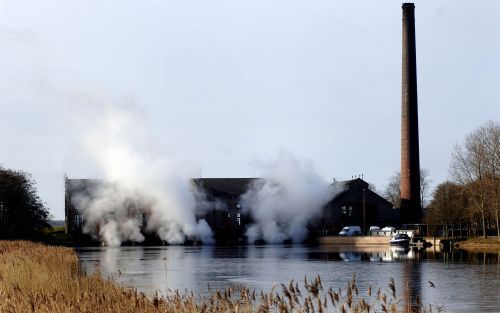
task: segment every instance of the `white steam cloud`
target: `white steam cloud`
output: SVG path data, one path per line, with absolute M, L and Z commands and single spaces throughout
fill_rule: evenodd
M 322 209 L 336 194 L 332 187 L 317 174 L 311 162 L 300 161 L 287 152 L 280 152 L 278 157 L 268 162 L 259 163 L 263 176 L 263 180 L 256 180 L 241 198 L 242 207 L 250 212 L 255 222 L 248 229 L 246 234 L 250 244 L 259 239 L 263 239 L 268 243 L 282 243 L 286 240 L 291 240 L 295 243 L 301 243 L 308 235 L 307 224 L 320 215 Z
M 103 182 L 90 196 L 80 195 L 73 199 L 77 207 L 84 208 L 84 232 L 90 234 L 110 246 L 117 246 L 126 241 L 140 242 L 144 240 L 143 230 L 154 233 L 161 239 L 171 244 L 181 244 L 187 239 L 201 240 L 205 243 L 213 243 L 212 231 L 206 221 L 196 219 L 198 199 L 205 199 L 204 195 L 191 183 L 192 171 L 177 162 L 164 156 L 155 155 L 155 149 L 148 145 L 147 139 L 149 138 L 137 117 L 130 112 L 112 109 L 92 127 L 85 137 L 86 150 L 96 162 L 104 174 Z
M 224 209 L 224 204 L 216 199 L 213 203 L 208 201 L 204 193 L 195 186 L 190 178 L 196 173 L 170 157 L 156 153 L 156 149 L 146 141 L 150 138 L 137 116 L 127 111 L 112 109 L 96 122 L 85 136 L 85 149 L 103 172 L 103 178 L 93 190 L 73 195 L 72 202 L 78 208 L 83 209 L 84 226 L 83 231 L 109 246 L 118 246 L 123 242 L 141 242 L 145 240 L 145 232 L 153 234 L 170 244 L 182 244 L 187 239 L 200 240 L 206 243 L 214 243 L 212 230 L 205 220 L 196 218 L 209 208 Z M 319 217 L 323 207 L 336 195 L 336 191 L 316 173 L 311 162 L 298 160 L 289 153 L 281 152 L 278 157 L 268 162 L 258 163 L 262 173 L 262 179 L 255 180 L 240 200 L 241 207 L 250 214 L 255 224 L 249 225 L 246 234 L 250 244 L 261 238 L 268 243 L 281 243 L 287 239 L 295 243 L 301 243 L 308 235 L 308 225 Z

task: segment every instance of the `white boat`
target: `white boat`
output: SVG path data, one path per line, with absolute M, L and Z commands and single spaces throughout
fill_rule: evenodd
M 410 241 L 410 237 L 406 234 L 400 234 L 396 234 L 396 235 L 390 239 L 390 244 L 393 245 L 409 245 Z

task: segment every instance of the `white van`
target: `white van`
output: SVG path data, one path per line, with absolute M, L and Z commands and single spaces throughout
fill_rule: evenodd
M 395 232 L 396 229 L 394 229 L 396 228 L 391 226 L 387 226 L 381 229 L 381 231 Z
M 379 231 L 380 233 L 380 227 L 378 226 L 370 226 L 368 233 L 371 236 L 380 236 Z
M 339 236 L 346 236 L 348 237 L 353 236 L 357 236 L 362 235 L 360 226 L 345 226 L 339 234 Z
M 395 233 L 395 235 L 400 234 L 406 234 L 411 238 L 413 238 L 415 234 L 415 230 L 396 230 Z

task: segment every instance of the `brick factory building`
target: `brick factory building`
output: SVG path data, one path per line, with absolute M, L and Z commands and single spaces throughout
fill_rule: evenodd
M 385 226 L 398 224 L 399 210 L 393 208 L 392 204 L 371 190 L 367 182 L 359 178 L 351 180 L 335 182 L 332 186 L 332 190 L 337 190 L 336 196 L 324 206 L 321 215 L 311 220 L 308 226 L 311 239 L 324 234 L 337 234 L 343 226 L 350 225 L 369 226 L 374 225 Z M 214 233 L 214 238 L 218 244 L 246 244 L 245 232 L 252 221 L 252 216 L 240 207 L 240 198 L 248 189 L 251 183 L 260 178 L 200 178 L 190 180 L 196 187 L 204 193 L 203 203 L 199 204 L 205 207 L 196 214 L 196 219 L 205 219 Z M 76 241 L 90 241 L 89 236 L 83 234 L 84 218 L 84 212 L 86 208 L 75 205 L 82 197 L 93 198 L 105 184 L 102 180 L 88 179 L 69 179 L 65 178 L 65 197 L 66 231 Z M 146 216 L 133 207 L 129 213 L 145 227 Z M 153 234 L 145 233 L 147 243 L 159 243 L 159 239 Z
M 361 226 L 362 231 L 366 233 L 370 226 L 379 226 L 379 227 L 400 225 L 399 209 L 394 208 L 392 203 L 391 203 L 370 189 L 368 183 L 362 179 L 358 178 L 352 180 L 336 182 L 332 185 L 337 189 L 342 190 L 325 207 L 322 212 L 321 220 L 318 224 L 321 235 L 337 235 L 344 226 L 354 225 Z

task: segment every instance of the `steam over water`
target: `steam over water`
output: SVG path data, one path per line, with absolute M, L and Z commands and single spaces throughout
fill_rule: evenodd
M 206 245 L 214 242 L 212 229 L 205 220 L 196 218 L 208 208 L 221 207 L 216 203 L 208 203 L 206 195 L 191 182 L 191 178 L 197 175 L 196 167 L 175 157 L 174 151 L 170 154 L 155 149 L 155 143 L 141 119 L 130 112 L 111 108 L 84 133 L 84 141 L 85 151 L 101 171 L 103 183 L 91 194 L 78 194 L 71 199 L 76 208 L 83 209 L 84 223 L 83 231 L 109 246 L 118 246 L 125 241 L 141 243 L 145 238 L 143 230 L 156 235 L 170 244 L 182 244 L 187 239 L 200 240 Z M 297 243 L 302 242 L 307 236 L 307 226 L 319 213 L 324 205 L 333 198 L 336 192 L 315 170 L 311 162 L 299 160 L 289 153 L 281 151 L 276 157 L 267 162 L 263 161 L 257 162 L 262 179 L 255 182 L 241 198 L 242 209 L 251 214 L 255 223 L 249 226 L 246 234 L 250 243 L 260 238 L 269 243 L 280 243 L 289 239 Z
M 144 240 L 140 225 L 145 222 L 147 230 L 158 235 L 163 240 L 171 244 L 181 244 L 188 237 L 202 240 L 207 243 L 213 242 L 211 229 L 204 220 L 196 221 L 195 214 L 197 207 L 196 198 L 198 191 L 190 184 L 189 179 L 193 171 L 168 156 L 159 156 L 151 145 L 145 128 L 135 116 L 128 112 L 111 109 L 85 135 L 86 150 L 102 171 L 105 184 L 89 197 L 82 196 L 76 198 L 76 206 L 84 209 L 85 232 L 102 241 L 109 246 L 118 246 L 124 241 L 140 242 Z M 140 209 L 145 211 L 147 220 L 143 221 L 137 218 Z
M 309 222 L 319 215 L 323 206 L 335 196 L 336 191 L 323 180 L 316 172 L 310 162 L 302 162 L 286 152 L 281 152 L 278 157 L 268 162 L 261 162 L 260 165 L 264 179 L 255 181 L 246 193 L 242 197 L 242 206 L 251 213 L 256 223 L 249 227 L 246 234 L 250 243 L 262 238 L 269 243 L 281 243 L 285 240 L 290 239 L 296 243 L 300 243 L 307 237 L 307 226 Z

